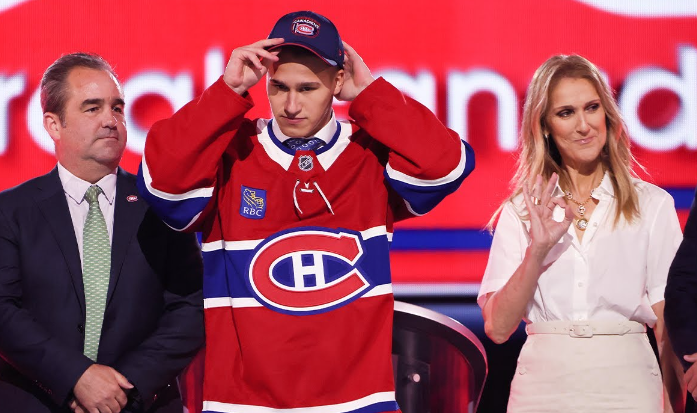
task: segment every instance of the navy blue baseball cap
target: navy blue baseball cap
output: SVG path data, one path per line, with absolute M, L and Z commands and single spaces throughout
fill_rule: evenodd
M 310 11 L 299 11 L 287 14 L 279 19 L 270 33 L 269 38 L 284 38 L 284 43 L 269 48 L 269 50 L 288 45 L 302 47 L 314 53 L 329 65 L 343 68 L 344 60 L 344 49 L 342 41 L 334 24 L 324 16 Z

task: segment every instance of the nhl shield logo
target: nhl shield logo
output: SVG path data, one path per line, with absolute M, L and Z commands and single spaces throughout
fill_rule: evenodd
M 313 160 L 312 156 L 307 155 L 303 155 L 298 157 L 298 166 L 300 170 L 305 171 L 309 171 L 313 169 Z

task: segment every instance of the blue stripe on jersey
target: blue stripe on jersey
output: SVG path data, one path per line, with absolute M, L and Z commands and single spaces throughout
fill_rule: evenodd
M 218 249 L 211 251 L 203 251 L 204 273 L 203 294 L 205 299 L 225 297 L 238 298 L 249 298 L 254 297 L 247 284 L 248 274 L 248 266 L 256 250 L 228 250 Z M 366 277 L 372 287 L 391 283 L 389 255 L 389 245 L 386 234 L 363 240 L 363 255 L 355 267 Z M 290 270 L 290 258 L 288 262 L 278 264 L 281 270 Z M 341 265 L 335 261 L 334 264 L 328 263 L 324 266 L 328 271 L 332 271 L 331 265 Z M 340 273 L 342 267 L 334 267 Z M 292 277 L 288 275 L 288 279 L 279 281 L 288 281 Z
M 229 297 L 234 298 L 246 298 L 253 297 L 247 286 L 245 278 L 247 271 L 247 267 L 252 255 L 252 250 L 234 251 L 228 251 L 220 249 L 212 251 L 205 251 L 202 253 L 203 257 L 204 269 L 203 294 L 205 298 Z
M 392 187 L 404 200 L 408 202 L 412 210 L 418 214 L 424 214 L 430 211 L 448 195 L 454 192 L 459 187 L 462 182 L 472 171 L 475 165 L 475 159 L 474 152 L 471 146 L 463 141 L 465 153 L 465 166 L 461 175 L 454 180 L 445 184 L 428 186 L 412 184 L 390 178 L 385 170 L 384 175 Z
M 386 401 L 377 403 L 357 409 L 345 412 L 346 413 L 380 413 L 393 412 L 399 410 L 399 407 L 396 401 Z
M 386 401 L 384 402 L 380 402 L 349 411 L 345 411 L 341 413 L 385 413 L 398 411 L 399 407 L 396 401 Z M 265 408 L 264 406 L 249 406 L 249 410 L 253 409 L 258 412 L 262 412 L 268 409 L 268 413 L 275 413 L 282 412 L 287 409 Z M 226 413 L 216 410 L 203 410 L 203 413 Z M 298 408 L 289 408 L 288 411 L 298 411 Z M 317 409 L 322 406 L 315 407 L 311 406 L 307 409 Z
M 204 210 L 211 198 L 209 197 L 201 197 L 184 199 L 175 201 L 161 198 L 149 192 L 145 183 L 142 171 L 142 164 L 138 171 L 136 184 L 137 188 L 141 195 L 163 221 L 175 230 L 182 230 L 186 228 L 198 214 Z

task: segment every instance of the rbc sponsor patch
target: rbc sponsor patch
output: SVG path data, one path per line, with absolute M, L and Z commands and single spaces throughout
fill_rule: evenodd
M 360 234 L 346 230 L 331 231 L 324 228 L 303 227 L 281 232 L 269 238 L 256 248 L 248 269 L 248 284 L 251 292 L 264 306 L 279 312 L 297 315 L 305 315 L 326 312 L 345 305 L 362 296 L 371 288 L 371 284 L 360 269 L 360 262 L 364 255 L 363 242 Z
M 260 219 L 264 218 L 266 210 L 266 190 L 251 188 L 242 185 L 241 190 L 241 203 L 239 213 L 243 216 L 252 219 Z

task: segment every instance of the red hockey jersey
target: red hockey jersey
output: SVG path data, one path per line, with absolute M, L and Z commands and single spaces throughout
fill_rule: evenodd
M 139 189 L 152 206 L 174 229 L 203 232 L 205 324 L 207 337 L 202 411 L 237 413 L 305 412 L 330 413 L 372 413 L 396 411 L 391 352 L 393 301 L 388 252 L 395 220 L 426 213 L 457 188 L 475 165 L 471 147 L 446 128 L 428 109 L 404 95 L 383 79 L 376 80 L 352 102 L 349 113 L 355 122 L 332 122 L 333 138 L 318 151 L 291 151 L 280 143 L 278 128 L 272 120 L 244 118 L 253 103 L 232 91 L 221 79 L 167 120 L 156 123 L 149 133 L 139 174 Z

